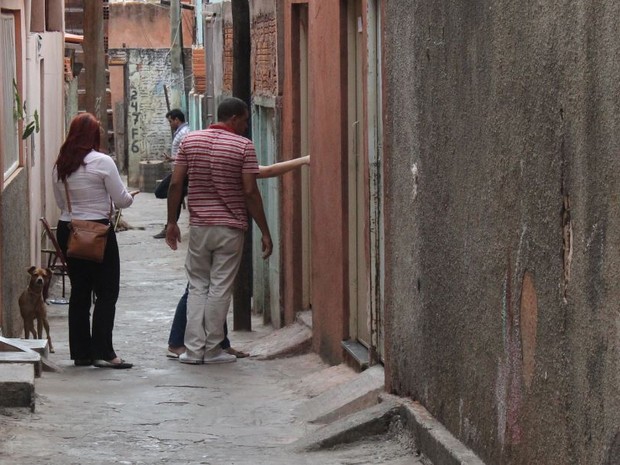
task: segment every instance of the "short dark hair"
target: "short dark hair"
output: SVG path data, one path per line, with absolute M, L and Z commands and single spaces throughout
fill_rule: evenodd
M 246 103 L 242 100 L 238 98 L 234 97 L 225 98 L 219 105 L 217 112 L 217 118 L 219 122 L 224 122 L 236 115 L 240 116 L 241 115 L 248 111 L 248 107 Z
M 177 119 L 182 122 L 185 122 L 185 116 L 183 112 L 179 109 L 173 109 L 167 112 L 166 114 L 166 118 Z

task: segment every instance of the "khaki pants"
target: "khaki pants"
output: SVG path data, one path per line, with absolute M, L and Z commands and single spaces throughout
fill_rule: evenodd
M 185 334 L 185 343 L 188 357 L 197 358 L 212 355 L 220 351 L 219 343 L 224 339 L 224 324 L 230 304 L 234 282 L 240 263 L 243 249 L 244 235 L 243 230 L 220 226 L 190 226 L 186 268 L 189 284 L 189 293 L 187 309 L 187 322 Z

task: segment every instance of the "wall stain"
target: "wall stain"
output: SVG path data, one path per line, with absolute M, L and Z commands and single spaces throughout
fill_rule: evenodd
M 513 305 L 511 262 L 508 258 L 508 265 L 504 279 L 502 305 L 502 317 L 503 353 L 498 362 L 498 373 L 496 383 L 496 397 L 498 413 L 498 437 L 503 450 L 504 444 L 515 445 L 521 443 L 524 434 L 518 420 L 523 402 L 522 381 L 523 374 L 522 349 L 520 330 L 520 309 Z
M 562 196 L 561 219 L 562 240 L 563 244 L 562 249 L 563 273 L 562 284 L 562 296 L 564 305 L 568 302 L 568 286 L 570 281 L 573 250 L 573 236 L 570 203 L 570 199 L 566 185 L 567 181 L 567 163 L 564 137 L 562 136 L 560 151 L 562 161 L 560 179 L 560 191 Z M 562 109 L 560 115 L 563 121 L 563 111 Z
M 573 250 L 573 237 L 571 216 L 570 207 L 570 199 L 567 193 L 563 193 L 562 218 L 563 253 L 563 302 L 567 304 L 568 298 L 568 286 L 570 281 Z
M 535 360 L 537 337 L 537 316 L 538 312 L 537 303 L 537 297 L 534 279 L 532 274 L 527 270 L 523 276 L 521 292 L 520 306 L 521 334 L 522 347 L 523 369 L 523 377 L 526 387 L 530 389 L 535 370 Z

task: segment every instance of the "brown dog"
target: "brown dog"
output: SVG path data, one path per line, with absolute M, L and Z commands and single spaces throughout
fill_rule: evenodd
M 52 274 L 51 270 L 31 266 L 27 271 L 31 276 L 28 288 L 20 295 L 19 300 L 20 311 L 24 322 L 24 326 L 25 338 L 28 339 L 31 333 L 35 339 L 43 337 L 42 329 L 45 328 L 50 352 L 54 352 L 50 335 L 47 317 L 46 305 L 43 296 L 43 289 L 51 278 Z M 37 331 L 35 331 L 34 322 L 35 318 L 37 321 Z

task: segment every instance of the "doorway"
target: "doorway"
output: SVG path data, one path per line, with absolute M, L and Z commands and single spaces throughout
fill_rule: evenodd
M 371 344 L 369 318 L 369 279 L 367 253 L 368 244 L 367 209 L 366 204 L 367 180 L 363 138 L 364 125 L 363 100 L 364 96 L 363 81 L 363 38 L 364 29 L 361 0 L 348 0 L 347 41 L 348 81 L 348 203 L 349 255 L 349 291 L 350 313 L 349 329 L 350 337 L 369 349 Z
M 279 196 L 280 178 L 264 178 L 258 182 L 271 235 L 274 246 L 272 254 L 268 260 L 263 260 L 261 252 L 261 232 L 253 221 L 253 288 L 254 310 L 263 314 L 263 320 L 265 324 L 271 323 L 274 328 L 280 328 L 282 324 L 280 293 L 280 219 Z M 274 125 L 275 111 L 273 102 L 261 102 L 263 105 L 254 105 L 252 115 L 252 129 L 253 139 L 259 164 L 265 166 L 276 163 L 275 123 Z
M 383 352 L 383 298 L 384 254 L 382 193 L 383 149 L 381 58 L 381 31 L 380 0 L 349 0 L 347 17 L 348 79 L 348 138 L 349 290 L 350 312 L 349 329 L 350 339 L 345 347 L 352 341 L 368 349 L 368 362 L 373 363 L 381 360 Z
M 299 80 L 299 120 L 300 144 L 299 151 L 301 157 L 309 154 L 309 78 L 308 71 L 309 67 L 308 58 L 308 4 L 303 4 L 296 5 L 299 36 L 299 54 L 298 58 Z M 301 169 L 301 201 L 302 255 L 302 310 L 309 310 L 312 306 L 311 290 L 312 286 L 312 278 L 311 274 L 312 264 L 310 201 L 310 169 Z
M 384 333 L 383 323 L 384 319 L 384 245 L 383 192 L 383 142 L 382 83 L 381 4 L 380 0 L 367 0 L 367 81 L 366 85 L 367 93 L 367 132 L 369 188 L 369 225 L 370 245 L 369 249 L 370 265 L 370 297 L 369 306 L 370 312 L 371 352 L 371 360 L 383 361 Z

